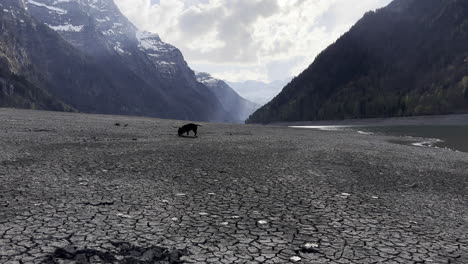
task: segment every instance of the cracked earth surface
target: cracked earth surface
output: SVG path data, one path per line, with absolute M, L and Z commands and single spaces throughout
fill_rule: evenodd
M 199 128 L 199 138 L 177 137 L 175 127 L 185 122 L 155 119 L 0 109 L 0 263 L 322 263 L 468 263 L 468 184 L 468 154 L 446 150 L 390 144 L 391 137 L 362 135 L 348 131 L 320 131 L 275 127 L 207 124 Z

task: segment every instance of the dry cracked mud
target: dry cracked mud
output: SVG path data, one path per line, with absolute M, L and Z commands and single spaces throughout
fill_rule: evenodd
M 321 263 L 468 263 L 468 154 L 446 150 L 390 144 L 391 137 L 358 134 L 351 131 L 321 131 L 249 125 L 202 124 L 198 138 L 179 138 L 174 127 L 185 123 L 178 121 L 131 117 L 76 114 L 5 109 L 0 110 L 0 263 Z

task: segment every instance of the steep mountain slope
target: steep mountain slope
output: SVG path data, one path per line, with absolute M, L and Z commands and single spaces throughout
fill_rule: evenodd
M 12 29 L 19 30 L 27 30 L 29 26 L 23 13 L 19 12 L 15 12 L 15 10 L 22 10 L 23 7 L 21 2 L 11 1 L 6 0 L 0 4 L 0 100 L 0 107 L 9 107 L 26 108 L 47 110 L 68 111 L 73 109 L 64 104 L 59 100 L 50 95 L 47 91 L 36 86 L 26 80 L 24 76 L 21 76 L 19 71 L 22 67 L 21 63 L 28 64 L 28 58 L 24 56 L 24 50 L 21 49 L 21 44 L 15 36 L 11 34 Z M 21 61 L 17 59 L 21 57 L 25 58 Z
M 0 22 L 2 31 L 0 42 L 2 56 L 8 69 L 3 71 L 7 74 L 11 73 L 24 78 L 23 85 L 28 83 L 53 97 L 58 98 L 72 107 L 84 112 L 89 112 L 123 114 L 143 114 L 151 111 L 158 112 L 154 107 L 142 107 L 145 98 L 157 98 L 157 93 L 140 96 L 141 90 L 137 85 L 133 94 L 123 94 L 122 90 L 126 88 L 124 84 L 107 76 L 106 74 L 91 57 L 86 56 L 61 38 L 58 34 L 45 25 L 35 20 L 25 8 L 22 0 L 4 0 L 0 3 L 1 13 Z M 56 108 L 49 108 L 53 110 L 60 110 Z M 5 105 L 11 106 L 6 101 Z
M 375 12 L 369 12 L 347 33 L 318 56 L 313 64 L 284 88 L 282 92 L 269 103 L 260 109 L 249 118 L 250 123 L 284 121 L 398 116 L 435 114 L 468 113 L 468 0 L 396 0 L 388 6 Z
M 81 87 L 75 83 L 63 82 L 75 71 L 84 73 L 73 74 L 75 80 L 84 81 L 88 84 L 99 84 L 102 80 L 93 78 L 94 70 L 92 65 L 53 31 L 32 19 L 26 10 L 22 1 L 14 0 L 3 0 L 0 4 L 0 63 L 3 91 L 2 106 L 34 108 L 56 110 L 69 110 L 73 108 L 63 104 L 57 95 L 61 93 L 76 97 L 85 96 L 86 92 L 82 91 Z M 52 58 L 61 58 L 58 61 Z
M 216 79 L 207 73 L 200 72 L 196 72 L 197 81 L 201 82 L 211 90 L 216 96 L 221 103 L 224 109 L 225 109 L 234 117 L 236 122 L 243 123 L 254 111 L 260 107 L 260 106 L 249 101 L 241 97 L 241 96 L 222 80 Z
M 5 107 L 20 108 L 42 110 L 65 111 L 74 111 L 74 109 L 60 101 L 60 100 L 52 96 L 46 91 L 37 87 L 29 82 L 22 76 L 17 75 L 11 72 L 8 66 L 5 62 L 5 57 L 0 54 L 0 107 Z
M 164 42 L 155 34 L 139 31 L 119 10 L 112 0 L 24 0 L 31 15 L 55 31 L 69 43 L 86 55 L 94 59 L 97 65 L 106 77 L 119 84 L 118 93 L 125 97 L 134 98 L 124 112 L 128 114 L 148 115 L 169 118 L 211 121 L 229 121 L 233 119 L 224 109 L 213 93 L 208 88 L 196 81 L 194 73 L 188 66 L 181 53 L 178 49 Z

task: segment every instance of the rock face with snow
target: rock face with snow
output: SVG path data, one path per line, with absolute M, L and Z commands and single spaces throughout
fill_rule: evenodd
M 197 80 L 207 86 L 217 97 L 223 106 L 227 111 L 233 115 L 237 122 L 242 123 L 257 109 L 261 106 L 247 100 L 242 97 L 227 84 L 223 81 L 212 77 L 209 73 L 197 72 L 196 74 Z
M 85 58 L 53 31 L 46 26 L 32 18 L 25 8 L 24 3 L 18 0 L 1 0 L 0 8 L 0 107 L 15 107 L 50 110 L 74 110 L 73 106 L 63 103 L 68 98 L 75 98 L 74 102 L 86 102 L 86 105 L 75 104 L 81 108 L 89 109 L 96 103 L 95 95 L 104 92 L 106 80 L 99 75 L 99 69 L 89 60 Z M 102 102 L 99 107 L 105 108 L 108 103 Z M 87 84 L 87 90 L 82 89 L 82 84 Z M 75 80 L 72 82 L 64 81 L 71 79 Z
M 20 71 L 34 84 L 49 90 L 51 94 L 80 111 L 89 112 L 156 116 L 164 118 L 185 119 L 205 121 L 231 121 L 235 119 L 222 106 L 218 99 L 207 87 L 196 80 L 194 73 L 188 66 L 179 50 L 173 46 L 163 42 L 158 35 L 140 31 L 122 14 L 112 0 L 2 0 L 2 6 L 9 2 L 16 3 L 15 9 L 24 13 L 29 19 L 31 23 L 41 28 L 41 33 L 36 32 L 34 41 L 45 47 L 48 41 L 47 36 L 53 38 L 52 44 L 58 47 L 42 51 L 42 55 L 36 54 L 33 48 L 27 50 L 29 58 L 37 56 L 37 60 L 29 62 L 38 70 L 29 73 L 25 70 Z M 12 30 L 11 35 L 25 33 Z M 31 41 L 25 36 L 23 44 Z M 35 67 L 41 64 L 45 67 Z

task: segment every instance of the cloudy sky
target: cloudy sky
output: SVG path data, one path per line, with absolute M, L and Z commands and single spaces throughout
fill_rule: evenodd
M 386 6 L 392 0 L 115 0 L 122 12 L 141 29 L 159 34 L 163 40 L 180 48 L 192 69 L 207 72 L 218 78 L 235 82 L 249 80 L 265 81 L 284 80 L 300 73 L 314 60 L 315 56 L 350 28 L 367 11 Z

